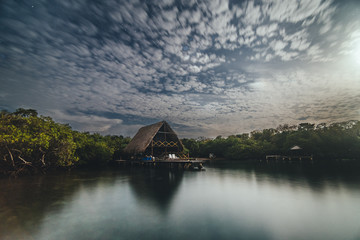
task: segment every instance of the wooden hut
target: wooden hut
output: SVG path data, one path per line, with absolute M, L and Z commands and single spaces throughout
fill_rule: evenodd
M 137 133 L 131 141 L 124 150 L 126 154 L 134 158 L 142 158 L 146 156 L 161 157 L 165 158 L 171 154 L 178 154 L 183 153 L 184 147 L 181 141 L 177 136 L 177 135 L 166 121 L 162 121 L 157 123 L 140 128 Z
M 290 156 L 302 156 L 306 155 L 306 154 L 305 150 L 301 147 L 297 145 L 295 145 L 289 149 L 287 154 Z
M 298 151 L 302 150 L 302 148 L 296 145 L 291 148 L 289 149 L 292 151 Z
M 313 160 L 313 155 L 307 154 L 302 147 L 298 146 L 299 145 L 295 145 L 289 149 L 288 150 L 286 154 L 287 155 L 267 155 L 266 158 L 267 162 L 269 160 L 273 160 L 278 161 L 279 159 L 285 161 L 285 160 L 289 161 L 298 160 L 300 161 L 305 160 Z

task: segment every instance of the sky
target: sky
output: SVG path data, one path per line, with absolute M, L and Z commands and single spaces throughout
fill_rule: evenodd
M 303 122 L 328 123 L 350 120 L 360 120 L 360 0 L 270 0 L 242 1 L 158 0 L 154 1 L 120 0 L 89 1 L 81 0 L 2 0 L 0 4 L 0 109 L 12 111 L 20 107 L 36 109 L 40 114 L 51 117 L 58 122 L 68 123 L 76 130 L 116 135 L 133 136 L 139 127 L 163 120 L 167 120 L 180 137 L 212 137 L 244 133 L 267 128 L 274 128 L 281 124 L 298 124 Z

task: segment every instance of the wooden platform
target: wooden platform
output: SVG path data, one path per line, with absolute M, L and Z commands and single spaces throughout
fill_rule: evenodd
M 210 160 L 206 159 L 167 159 L 165 160 L 154 160 L 156 161 L 150 160 L 116 160 L 115 162 L 118 166 L 139 167 L 163 168 L 174 169 L 185 169 L 183 170 L 192 169 L 196 169 L 200 170 L 203 168 L 203 164 L 208 161 Z
M 285 161 L 313 161 L 313 155 L 306 155 L 298 156 L 294 155 L 290 156 L 280 155 L 267 155 L 266 157 L 266 161 L 280 161 L 278 160 Z

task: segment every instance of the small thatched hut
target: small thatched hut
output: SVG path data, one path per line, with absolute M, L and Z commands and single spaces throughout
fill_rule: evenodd
M 295 151 L 302 150 L 302 148 L 296 145 L 291 148 L 290 149 L 291 151 Z
M 304 155 L 304 149 L 301 147 L 297 145 L 295 145 L 288 150 L 288 155 L 293 156 L 299 156 Z
M 149 156 L 160 157 L 165 156 L 168 154 L 177 154 L 181 153 L 185 149 L 182 143 L 175 133 L 166 121 L 162 121 L 157 123 L 140 128 L 137 133 L 131 141 L 124 150 L 125 153 L 130 156 Z

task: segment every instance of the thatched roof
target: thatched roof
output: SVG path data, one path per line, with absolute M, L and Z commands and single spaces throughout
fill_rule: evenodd
M 299 146 L 296 145 L 291 148 L 289 149 L 292 150 L 299 150 L 303 149 Z
M 134 137 L 129 144 L 125 147 L 124 152 L 128 153 L 129 154 L 136 154 L 144 152 L 160 129 L 165 124 L 167 128 L 171 133 L 175 135 L 180 144 L 181 150 L 185 147 L 183 145 L 180 140 L 179 138 L 178 140 L 176 133 L 174 132 L 166 121 L 162 121 L 157 123 L 140 128 Z

